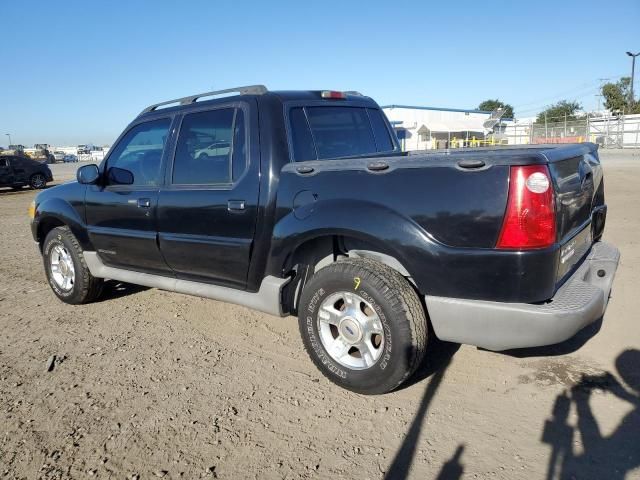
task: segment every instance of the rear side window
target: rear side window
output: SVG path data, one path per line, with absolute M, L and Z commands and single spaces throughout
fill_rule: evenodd
M 213 110 L 185 115 L 178 138 L 174 162 L 172 182 L 176 184 L 189 185 L 203 185 L 228 184 L 240 177 L 246 168 L 247 154 L 246 150 L 244 113 L 241 109 L 231 108 Z
M 359 107 L 329 106 L 311 106 L 293 108 L 290 113 L 291 140 L 294 160 L 299 161 L 335 158 L 370 154 L 380 152 L 393 151 L 394 147 L 384 120 L 379 110 Z

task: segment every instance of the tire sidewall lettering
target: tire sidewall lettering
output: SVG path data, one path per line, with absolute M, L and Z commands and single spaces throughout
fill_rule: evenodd
M 337 364 L 327 353 L 318 335 L 317 317 L 319 306 L 324 298 L 334 291 L 328 292 L 325 288 L 318 288 L 313 294 L 309 300 L 306 308 L 305 325 L 310 345 L 320 362 L 333 374 L 343 379 L 347 379 L 350 373 L 360 373 L 358 371 L 347 369 Z M 369 291 L 363 280 L 358 289 L 357 294 L 370 304 L 375 311 L 381 321 L 384 332 L 384 351 L 374 366 L 364 371 L 370 371 L 375 367 L 383 371 L 389 366 L 392 358 L 393 348 L 393 336 L 390 322 L 381 305 Z M 335 291 L 339 291 L 342 289 L 337 289 Z
M 307 314 L 305 320 L 307 333 L 310 345 L 316 355 L 325 368 L 335 375 L 343 379 L 347 379 L 348 375 L 348 371 L 342 368 L 331 359 L 324 348 L 317 334 L 317 311 L 321 300 L 328 294 L 324 288 L 320 288 L 314 292 L 309 302 L 307 308 Z

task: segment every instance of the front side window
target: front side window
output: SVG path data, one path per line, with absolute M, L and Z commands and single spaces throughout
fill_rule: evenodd
M 148 186 L 158 185 L 160 181 L 160 168 L 163 151 L 168 135 L 171 123 L 171 119 L 161 119 L 137 125 L 127 132 L 125 136 L 114 149 L 108 159 L 107 168 L 108 184 L 118 184 L 119 182 L 113 180 L 119 175 L 110 175 L 108 170 L 115 168 L 127 170 L 133 175 L 133 185 Z
M 229 184 L 238 179 L 244 171 L 246 166 L 246 157 L 244 115 L 242 109 L 236 108 L 224 108 L 215 110 L 194 113 L 185 115 L 179 133 L 173 167 L 172 183 L 179 185 L 204 185 Z
M 329 106 L 293 107 L 290 112 L 290 130 L 294 161 L 338 158 L 371 154 L 381 152 L 390 152 L 395 149 L 385 122 L 379 110 L 361 107 Z

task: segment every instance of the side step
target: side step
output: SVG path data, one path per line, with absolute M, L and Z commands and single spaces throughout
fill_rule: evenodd
M 264 278 L 258 292 L 249 292 L 221 286 L 138 272 L 108 266 L 103 263 L 96 252 L 86 251 L 83 254 L 87 265 L 93 277 L 109 279 L 170 291 L 212 299 L 244 306 L 276 316 L 284 316 L 281 307 L 281 290 L 290 279 L 268 276 Z

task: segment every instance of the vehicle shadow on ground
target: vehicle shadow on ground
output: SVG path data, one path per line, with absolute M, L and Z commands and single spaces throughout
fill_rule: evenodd
M 412 386 L 430 377 L 436 373 L 447 368 L 453 357 L 460 347 L 460 344 L 442 341 L 436 338 L 432 330 L 430 330 L 430 334 L 427 346 L 427 354 L 412 376 L 397 389 L 402 390 Z
M 105 283 L 101 294 L 97 301 L 100 302 L 112 300 L 124 297 L 150 289 L 148 287 L 111 280 L 105 281 Z
M 552 449 L 546 476 L 547 480 L 558 479 L 624 479 L 629 472 L 640 466 L 640 449 L 638 445 L 638 436 L 640 432 L 640 350 L 630 349 L 621 353 L 616 360 L 616 369 L 625 386 L 621 383 L 609 371 L 599 375 L 583 375 L 580 381 L 569 390 L 564 392 L 556 398 L 550 419 L 546 421 L 543 430 L 541 441 L 550 445 Z M 627 413 L 610 435 L 603 435 L 589 402 L 591 395 L 596 391 L 606 394 L 612 394 L 632 406 L 631 412 Z M 574 453 L 573 445 L 578 431 L 583 447 L 581 453 Z M 577 414 L 577 421 L 575 426 L 569 423 L 569 415 L 573 406 Z
M 445 372 L 460 345 L 438 341 L 432 334 L 428 346 L 426 359 L 403 388 L 416 383 L 430 376 L 431 377 L 426 387 L 417 411 L 401 445 L 386 473 L 385 479 L 407 479 L 414 459 L 422 428 L 428 409 L 444 377 Z M 440 476 L 437 478 L 459 478 L 462 474 L 462 466 L 459 461 L 464 447 L 460 446 L 452 458 L 443 467 L 447 474 L 459 471 L 458 477 L 453 476 L 447 477 Z

